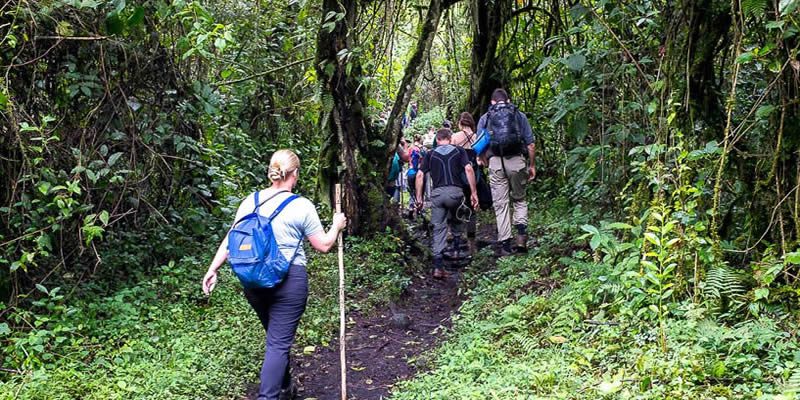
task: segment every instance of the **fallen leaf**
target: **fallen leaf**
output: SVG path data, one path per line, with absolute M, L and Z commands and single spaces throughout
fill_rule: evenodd
M 558 344 L 562 344 L 567 342 L 567 340 L 565 337 L 561 336 L 550 336 L 549 339 L 552 343 Z

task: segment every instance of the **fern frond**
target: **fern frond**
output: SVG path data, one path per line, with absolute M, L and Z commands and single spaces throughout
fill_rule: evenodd
M 743 14 L 748 17 L 755 16 L 759 16 L 764 14 L 766 10 L 767 4 L 766 0 L 742 0 L 741 5 Z
M 796 394 L 800 393 L 800 368 L 796 368 L 793 372 L 783 385 L 782 390 L 783 393 L 787 393 Z
M 742 275 L 726 267 L 715 267 L 708 271 L 706 279 L 705 286 L 703 290 L 706 297 L 713 299 L 734 298 L 743 295 L 747 289 Z
M 523 333 L 514 333 L 512 340 L 516 346 L 516 350 L 525 356 L 531 356 L 535 351 L 541 347 L 538 340 L 536 338 Z

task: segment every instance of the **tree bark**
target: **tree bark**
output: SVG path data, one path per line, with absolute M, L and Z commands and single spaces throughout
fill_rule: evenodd
M 320 187 L 333 199 L 332 183 L 339 181 L 343 186 L 343 210 L 349 218 L 348 231 L 354 235 L 378 230 L 376 215 L 383 209 L 384 196 L 382 188 L 372 171 L 368 167 L 370 139 L 372 134 L 365 111 L 366 98 L 364 86 L 359 83 L 362 70 L 359 60 L 349 55 L 354 43 L 353 36 L 359 5 L 358 0 L 323 0 L 323 20 L 317 38 L 316 69 L 323 92 L 321 127 L 329 135 L 321 156 L 321 166 Z M 344 16 L 324 20 L 330 13 Z
M 467 109 L 476 117 L 487 109 L 491 94 L 495 89 L 504 86 L 504 79 L 503 66 L 498 62 L 497 47 L 508 15 L 512 6 L 512 2 L 508 0 L 496 0 L 492 2 L 488 2 L 481 0 L 472 0 L 471 6 L 474 23 L 472 60 L 470 75 L 471 79 L 470 94 Z
M 383 231 L 387 225 L 399 226 L 400 222 L 396 210 L 389 206 L 389 200 L 384 191 L 393 155 L 400 138 L 400 128 L 403 114 L 408 105 L 432 45 L 443 9 L 455 3 L 455 0 L 432 0 L 425 20 L 422 26 L 419 41 L 407 67 L 385 130 L 372 128 L 366 114 L 366 89 L 361 82 L 362 69 L 359 60 L 346 56 L 355 42 L 354 37 L 359 3 L 355 0 L 323 0 L 323 19 L 330 13 L 344 13 L 344 17 L 339 20 L 323 20 L 317 39 L 317 74 L 323 88 L 323 103 L 322 128 L 328 132 L 328 139 L 321 155 L 321 189 L 332 195 L 332 183 L 338 181 L 343 184 L 343 208 L 349 219 L 348 232 L 362 236 Z

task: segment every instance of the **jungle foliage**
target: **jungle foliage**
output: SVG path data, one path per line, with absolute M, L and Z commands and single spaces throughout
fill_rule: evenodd
M 233 289 L 222 292 L 218 304 L 204 304 L 195 285 L 208 246 L 225 228 L 238 201 L 254 187 L 266 185 L 265 164 L 272 150 L 293 147 L 302 158 L 300 193 L 326 204 L 332 183 L 343 182 L 355 254 L 353 290 L 396 296 L 406 279 L 401 267 L 379 260 L 381 252 L 400 253 L 395 241 L 407 241 L 411 235 L 382 192 L 396 142 L 466 110 L 480 116 L 494 87 L 505 87 L 532 123 L 537 140 L 539 178 L 530 191 L 537 208 L 551 213 L 530 223 L 542 238 L 539 250 L 521 264 L 501 263 L 493 281 L 476 278 L 476 299 L 465 307 L 453 341 L 440 352 L 431 375 L 403 386 L 399 398 L 419 398 L 432 389 L 446 398 L 503 395 L 520 367 L 537 376 L 535 387 L 517 388 L 528 395 L 566 395 L 654 398 L 710 395 L 732 398 L 790 394 L 800 386 L 796 340 L 800 266 L 800 0 L 582 0 L 380 0 L 253 2 L 186 0 L 11 0 L 0 7 L 0 304 L 0 370 L 2 398 L 18 392 L 32 399 L 55 384 L 85 379 L 64 396 L 111 398 L 130 391 L 164 399 L 186 391 L 173 383 L 212 387 L 225 373 L 246 377 L 257 341 L 237 343 L 237 333 L 253 321 Z M 304 332 L 304 344 L 323 344 L 329 339 L 331 298 L 321 289 L 304 323 L 322 327 Z M 206 330 L 220 329 L 218 341 L 231 344 L 230 357 L 207 360 L 199 353 L 212 339 L 191 330 L 197 322 Z M 156 383 L 130 382 L 114 375 L 149 370 L 156 363 L 165 365 Z M 401 120 L 412 98 L 423 113 L 409 129 L 400 132 Z M 236 327 L 207 319 L 206 309 L 229 313 Z M 201 359 L 219 372 L 194 382 Z M 499 381 L 481 381 L 479 368 L 497 370 Z M 450 371 L 447 366 L 476 360 L 494 362 Z M 551 278 L 562 286 L 543 291 L 531 286 Z M 158 359 L 166 347 L 185 357 Z M 475 378 L 478 386 L 444 385 Z M 164 331 L 174 336 L 164 345 Z

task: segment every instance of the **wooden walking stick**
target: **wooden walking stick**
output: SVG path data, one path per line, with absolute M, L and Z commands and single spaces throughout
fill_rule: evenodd
M 338 254 L 339 276 L 339 298 L 340 320 L 340 354 L 341 376 L 341 400 L 347 400 L 346 379 L 346 371 L 345 330 L 346 325 L 345 314 L 344 267 L 343 248 L 343 239 L 341 231 L 338 237 Z M 341 184 L 335 184 L 335 203 L 336 213 L 341 213 L 342 205 L 342 201 Z

